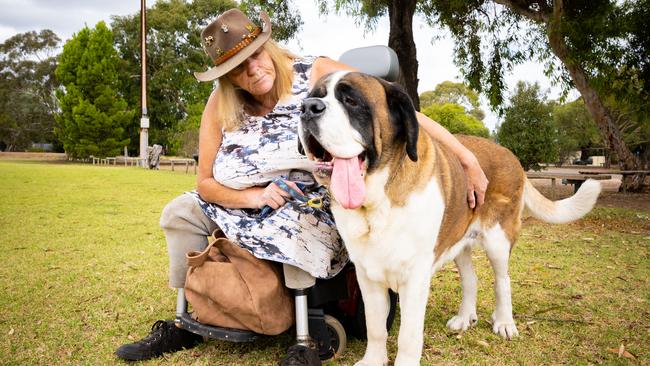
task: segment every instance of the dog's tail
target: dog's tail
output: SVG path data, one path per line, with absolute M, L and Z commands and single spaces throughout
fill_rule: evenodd
M 588 213 L 594 206 L 601 190 L 601 186 L 599 182 L 593 179 L 589 179 L 584 182 L 576 193 L 572 196 L 568 198 L 556 201 L 552 201 L 544 197 L 527 179 L 524 188 L 524 202 L 525 206 L 531 213 L 533 217 L 546 222 L 556 224 L 561 224 L 570 222 L 579 219 Z

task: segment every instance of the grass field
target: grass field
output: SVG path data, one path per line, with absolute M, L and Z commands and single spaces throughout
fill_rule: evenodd
M 120 344 L 141 338 L 156 319 L 171 319 L 175 308 L 175 293 L 167 287 L 167 257 L 163 234 L 158 225 L 159 214 L 166 202 L 194 186 L 194 176 L 165 171 L 64 164 L 50 164 L 0 161 L 0 365 L 120 365 L 113 353 Z M 513 341 L 505 341 L 492 334 L 489 318 L 494 306 L 491 271 L 482 250 L 475 251 L 474 258 L 480 280 L 478 326 L 462 335 L 450 334 L 445 327 L 446 321 L 455 313 L 460 301 L 458 275 L 449 264 L 433 280 L 425 331 L 424 365 L 586 365 L 591 364 L 650 365 L 650 218 L 647 212 L 598 208 L 578 223 L 561 226 L 546 225 L 531 219 L 527 220 L 519 243 L 513 252 L 511 267 L 514 312 L 521 336 Z M 210 341 L 197 348 L 143 363 L 149 365 L 275 365 L 292 341 L 291 334 L 261 340 L 253 345 Z M 352 340 L 347 353 L 330 365 L 351 365 L 362 356 L 365 343 Z M 394 359 L 397 326 L 389 337 L 390 357 Z

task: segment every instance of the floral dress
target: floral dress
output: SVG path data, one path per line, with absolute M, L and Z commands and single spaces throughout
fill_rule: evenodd
M 323 208 L 313 208 L 296 199 L 287 201 L 283 206 L 267 215 L 261 215 L 261 209 L 229 209 L 203 200 L 196 192 L 187 192 L 197 199 L 204 213 L 217 224 L 227 237 L 260 258 L 294 265 L 319 278 L 329 278 L 337 274 L 349 260 L 329 209 L 329 198 L 326 188 L 317 184 L 312 175 L 313 163 L 298 152 L 297 128 L 300 116 L 300 102 L 307 96 L 310 71 L 316 57 L 304 57 L 294 61 L 294 79 L 291 96 L 280 101 L 271 112 L 264 116 L 246 116 L 240 129 L 233 131 L 223 131 L 223 138 L 213 166 L 213 176 L 220 183 L 230 188 L 241 189 L 256 186 L 265 186 L 278 177 L 300 183 L 308 197 L 320 196 L 323 200 Z

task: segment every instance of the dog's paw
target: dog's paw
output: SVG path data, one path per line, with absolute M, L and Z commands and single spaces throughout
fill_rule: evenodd
M 471 327 L 476 325 L 478 321 L 477 315 L 474 313 L 466 315 L 459 315 L 461 314 L 456 315 L 449 320 L 446 325 L 449 330 L 456 332 L 460 332 L 465 331 Z
M 507 317 L 503 317 L 502 319 L 498 319 L 497 315 L 495 310 L 491 316 L 493 324 L 493 332 L 499 335 L 503 338 L 509 340 L 513 339 L 519 335 L 517 328 L 514 321 L 511 316 Z
M 510 340 L 519 335 L 517 328 L 514 321 L 508 322 L 503 322 L 495 321 L 493 325 L 493 332 L 499 335 L 505 339 Z

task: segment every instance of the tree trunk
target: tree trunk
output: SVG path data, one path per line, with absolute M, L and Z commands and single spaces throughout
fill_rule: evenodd
M 416 109 L 419 110 L 419 99 L 417 90 L 419 81 L 417 77 L 418 69 L 418 64 L 416 52 L 416 46 L 413 37 L 413 18 L 417 4 L 417 0 L 394 0 L 389 2 L 388 8 L 390 24 L 390 28 L 388 46 L 392 48 L 396 53 L 398 57 L 400 70 L 400 75 L 398 81 L 404 87 L 411 98 Z
M 563 13 L 561 0 L 556 0 L 554 3 L 554 14 L 547 24 L 548 37 L 552 52 L 558 57 L 565 66 L 575 86 L 581 94 L 590 113 L 597 124 L 605 141 L 616 153 L 618 157 L 621 170 L 640 170 L 640 162 L 632 153 L 623 141 L 621 133 L 615 121 L 610 112 L 600 98 L 597 92 L 590 84 L 585 71 L 582 66 L 571 59 L 568 47 L 561 33 L 560 26 L 561 18 Z M 630 191 L 639 190 L 643 183 L 644 175 L 633 175 L 621 183 Z

